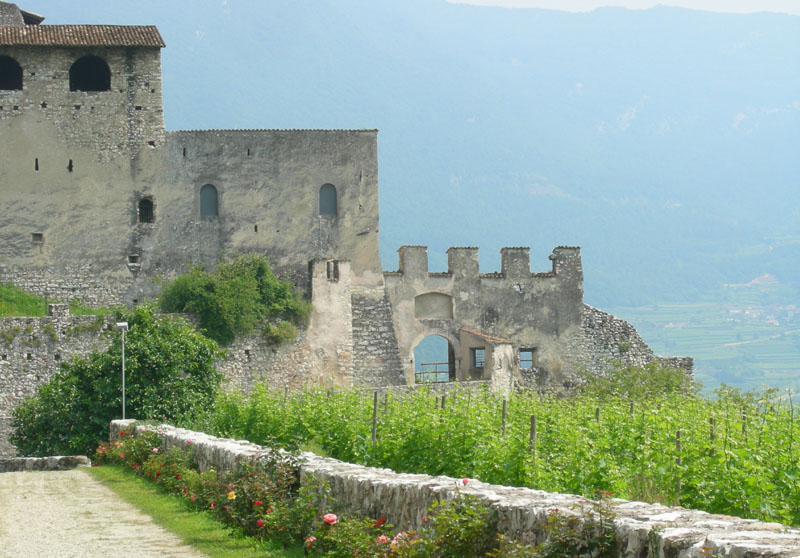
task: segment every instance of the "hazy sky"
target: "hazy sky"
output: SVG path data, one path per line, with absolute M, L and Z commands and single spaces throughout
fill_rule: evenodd
M 645 9 L 660 4 L 708 11 L 745 13 L 763 11 L 779 12 L 800 15 L 800 0 L 631 0 L 448 0 L 449 2 L 510 7 L 521 7 L 540 8 L 569 11 L 589 11 L 602 6 L 619 6 L 634 9 Z

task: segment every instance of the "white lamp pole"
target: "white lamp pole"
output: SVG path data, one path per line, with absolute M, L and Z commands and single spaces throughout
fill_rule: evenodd
M 125 420 L 126 418 L 126 409 L 125 404 L 126 400 L 125 385 L 125 333 L 128 329 L 128 322 L 116 322 L 116 328 L 121 330 L 122 336 L 121 342 L 122 356 L 122 419 Z

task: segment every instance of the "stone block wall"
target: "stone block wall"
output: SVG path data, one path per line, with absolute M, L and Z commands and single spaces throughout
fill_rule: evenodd
M 352 291 L 352 318 L 354 365 L 354 385 L 359 386 L 381 386 L 406 384 L 393 323 L 391 306 L 383 288 L 357 288 Z
M 532 543 L 539 542 L 546 536 L 545 524 L 552 510 L 573 517 L 586 499 L 573 495 L 551 493 L 531 489 L 493 485 L 470 479 L 464 484 L 461 479 L 414 474 L 400 474 L 387 469 L 380 469 L 351 464 L 306 452 L 302 454 L 301 482 L 308 483 L 315 479 L 323 480 L 330 485 L 336 511 L 375 518 L 383 516 L 399 530 L 418 529 L 427 510 L 434 501 L 453 499 L 458 491 L 474 495 L 497 512 L 499 531 L 519 540 Z M 614 525 L 620 558 L 699 558 L 706 555 L 702 547 L 710 548 L 714 556 L 737 558 L 786 558 L 800 556 L 800 529 L 692 510 L 615 499 L 612 503 L 615 514 Z M 164 449 L 171 447 L 193 448 L 201 469 L 213 468 L 219 472 L 235 469 L 241 461 L 253 459 L 272 451 L 249 442 L 217 438 L 200 433 L 163 425 L 157 428 L 162 433 Z M 110 428 L 110 440 L 117 440 L 121 431 L 136 433 L 144 428 L 133 421 L 112 421 Z
M 0 318 L 0 457 L 15 456 L 15 449 L 9 443 L 11 412 L 14 406 L 35 393 L 37 387 L 47 381 L 58 372 L 60 364 L 74 355 L 84 356 L 96 349 L 105 347 L 110 340 L 102 333 L 113 326 L 112 320 L 90 316 L 69 316 L 67 305 L 50 305 L 50 315 L 45 317 Z

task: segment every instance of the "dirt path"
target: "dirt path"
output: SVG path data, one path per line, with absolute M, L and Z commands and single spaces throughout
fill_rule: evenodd
M 66 558 L 71 557 L 104 557 L 108 556 L 198 558 L 204 556 L 157 525 L 149 517 L 123 501 L 84 470 L 77 469 L 69 471 L 4 473 L 0 474 L 0 557 Z

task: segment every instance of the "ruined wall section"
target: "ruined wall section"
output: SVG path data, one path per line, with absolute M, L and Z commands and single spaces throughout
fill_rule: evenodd
M 551 254 L 552 269 L 542 273 L 531 273 L 529 248 L 505 248 L 501 250 L 502 267 L 499 273 L 480 274 L 477 248 L 449 248 L 448 253 L 448 273 L 432 273 L 428 271 L 427 248 L 423 246 L 405 246 L 400 249 L 399 271 L 384 274 L 387 292 L 394 312 L 394 322 L 405 374 L 409 383 L 413 383 L 413 349 L 425 336 L 433 334 L 446 338 L 459 353 L 459 329 L 465 328 L 496 337 L 512 340 L 515 348 L 535 348 L 539 366 L 556 366 L 568 338 L 581 327 L 583 299 L 583 278 L 579 247 L 556 247 Z M 456 363 L 458 379 L 465 380 L 466 363 Z
M 68 360 L 73 356 L 86 356 L 94 350 L 106 347 L 110 341 L 103 333 L 113 325 L 110 319 L 100 318 L 93 316 L 70 316 L 66 305 L 50 305 L 50 315 L 43 317 L 0 318 L 0 456 L 13 456 L 15 451 L 8 441 L 12 408 L 34 393 L 38 386 L 46 382 L 58 372 L 61 363 Z
M 689 357 L 662 357 L 655 355 L 642 339 L 632 324 L 588 305 L 584 305 L 581 328 L 568 340 L 565 362 L 571 370 L 585 371 L 593 375 L 600 375 L 617 366 L 643 366 L 655 361 L 671 367 L 682 368 L 691 376 L 693 375 L 693 360 Z M 574 382 L 579 382 L 579 378 L 570 378 Z

